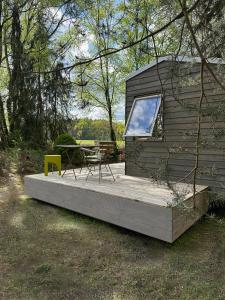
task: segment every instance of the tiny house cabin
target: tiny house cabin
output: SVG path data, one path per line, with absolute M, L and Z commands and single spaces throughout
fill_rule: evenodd
M 197 183 L 209 186 L 212 191 L 224 194 L 225 189 L 225 91 L 222 86 L 225 82 L 224 78 L 225 62 L 219 59 L 208 59 L 209 70 L 205 64 L 202 70 L 201 59 L 183 56 L 174 57 L 170 56 L 160 58 L 141 69 L 130 74 L 126 80 L 126 127 L 125 134 L 126 156 L 125 173 L 132 176 L 151 177 L 157 180 L 167 180 L 192 183 L 193 177 L 193 170 L 198 162 Z

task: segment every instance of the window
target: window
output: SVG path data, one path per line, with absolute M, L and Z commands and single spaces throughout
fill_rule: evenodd
M 125 131 L 125 136 L 136 136 L 143 137 L 147 136 L 156 137 L 162 137 L 162 119 L 160 106 L 161 104 L 161 98 L 160 94 L 155 96 L 149 96 L 135 99 L 129 116 Z

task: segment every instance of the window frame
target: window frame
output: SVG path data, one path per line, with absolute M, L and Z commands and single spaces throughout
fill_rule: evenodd
M 157 94 L 155 95 L 151 95 L 147 96 L 139 97 L 134 98 L 134 100 L 128 117 L 125 128 L 124 135 L 125 139 L 127 137 L 149 137 L 154 139 L 154 137 L 152 135 L 154 128 L 157 117 L 158 114 L 162 105 L 162 96 L 161 94 Z M 154 124 L 153 129 L 151 134 L 149 133 L 135 135 L 133 134 L 126 134 L 131 117 L 133 113 L 133 111 L 137 101 L 142 99 L 146 99 L 157 98 L 155 97 L 159 98 L 160 104 L 159 102 L 159 107 L 157 113 L 154 118 L 153 122 Z

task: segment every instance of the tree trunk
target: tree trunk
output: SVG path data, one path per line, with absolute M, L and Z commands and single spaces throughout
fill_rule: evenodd
M 108 113 L 109 121 L 110 133 L 110 137 L 111 141 L 116 141 L 116 136 L 113 126 L 113 121 L 111 108 L 110 107 Z
M 19 130 L 23 138 L 26 139 L 27 132 L 26 123 L 27 116 L 29 113 L 29 98 L 28 91 L 25 86 L 24 69 L 25 61 L 23 44 L 21 41 L 21 33 L 20 10 L 18 5 L 15 1 L 12 11 L 12 18 L 11 41 L 12 63 L 12 69 L 9 84 L 9 105 L 8 109 L 11 110 L 10 129 L 12 133 Z
M 3 148 L 6 148 L 8 145 L 8 130 L 6 122 L 5 115 L 4 107 L 1 95 L 0 96 L 0 141 Z
M 7 128 L 5 112 L 2 96 L 0 94 L 0 142 L 3 148 L 7 147 L 8 145 L 8 128 Z M 4 1 L 0 0 L 0 67 L 2 63 L 3 51 L 3 21 L 4 23 L 3 16 L 3 2 Z
M 39 60 L 38 84 L 38 110 L 37 115 L 36 126 L 38 126 L 38 130 L 39 142 L 40 145 L 43 145 L 47 142 L 45 141 L 44 140 L 44 113 L 42 97 L 41 77 L 40 70 L 40 62 Z
M 12 59 L 12 72 L 9 84 L 9 105 L 8 110 L 10 110 L 10 116 L 11 114 L 10 122 L 10 126 L 12 131 L 16 130 L 16 129 L 20 128 L 20 121 L 19 121 L 21 117 L 19 109 L 20 108 L 21 88 L 22 73 L 21 66 L 21 43 L 20 38 L 21 34 L 20 19 L 19 15 L 18 6 L 14 4 L 12 12 L 12 28 L 11 37 Z
M 2 48 L 3 44 L 3 26 L 2 22 L 3 16 L 1 15 L 3 15 L 2 11 L 3 13 L 2 7 L 3 9 L 2 0 L 0 0 L 0 66 L 2 62 L 2 58 L 3 46 Z

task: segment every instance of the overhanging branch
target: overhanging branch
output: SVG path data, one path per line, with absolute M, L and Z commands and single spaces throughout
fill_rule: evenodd
M 112 55 L 113 55 L 122 51 L 130 48 L 140 43 L 149 38 L 153 37 L 166 29 L 172 24 L 176 21 L 184 17 L 184 11 L 182 10 L 181 12 L 163 26 L 162 27 L 139 39 L 131 43 L 120 48 L 109 51 L 105 50 L 105 53 L 99 54 L 92 58 L 87 59 L 83 59 L 80 61 L 69 66 L 67 66 L 60 68 L 56 70 L 52 70 L 41 72 L 44 73 L 50 73 L 58 71 L 68 70 L 72 70 L 74 68 L 78 66 L 87 64 L 99 59 Z M 192 8 L 187 9 L 186 13 L 188 14 L 194 10 L 197 6 L 201 0 L 197 0 L 191 7 Z

